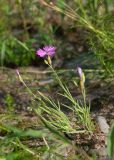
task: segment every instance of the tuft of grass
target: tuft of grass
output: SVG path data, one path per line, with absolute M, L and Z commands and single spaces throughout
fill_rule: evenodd
M 113 70 L 114 54 L 114 36 L 113 32 L 114 32 L 113 26 L 114 20 L 111 8 L 113 6 L 113 2 L 111 1 L 109 2 L 104 0 L 98 1 L 96 1 L 96 0 L 92 2 L 89 0 L 83 1 L 83 2 L 80 0 L 73 0 L 72 3 L 65 1 L 58 0 L 55 3 L 44 0 L 41 0 L 41 3 L 46 6 L 51 8 L 56 11 L 69 17 L 72 21 L 76 22 L 76 26 L 74 22 L 74 26 L 81 28 L 86 31 L 85 34 L 86 43 L 88 44 L 90 49 L 94 52 L 99 61 L 101 65 L 108 75 L 112 75 Z
M 13 97 L 12 98 L 11 94 L 7 93 L 4 100 L 5 101 L 6 109 L 11 112 L 12 111 L 14 110 L 15 105 Z

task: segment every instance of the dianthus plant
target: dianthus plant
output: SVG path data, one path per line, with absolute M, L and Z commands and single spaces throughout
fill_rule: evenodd
M 93 123 L 90 116 L 90 105 L 87 105 L 86 103 L 86 99 L 85 84 L 84 86 L 85 81 L 85 77 L 84 73 L 80 67 L 77 67 L 77 69 L 79 76 L 79 86 L 82 93 L 83 100 L 79 100 L 73 97 L 69 89 L 66 84 L 64 84 L 53 67 L 52 64 L 52 59 L 55 55 L 56 51 L 56 48 L 53 46 L 51 45 L 47 46 L 46 46 L 37 50 L 36 55 L 40 57 L 40 58 L 44 58 L 44 62 L 49 66 L 51 70 L 63 92 L 59 94 L 65 98 L 68 103 L 66 104 L 61 103 L 63 102 L 56 101 L 56 103 L 54 99 L 50 98 L 43 93 L 39 91 L 38 92 L 39 95 L 38 96 L 33 94 L 31 90 L 27 87 L 23 80 L 18 71 L 17 72 L 18 75 L 21 81 L 32 95 L 38 100 L 38 107 L 35 109 L 34 109 L 43 122 L 52 128 L 56 129 L 58 131 L 66 133 L 82 133 L 87 132 L 92 133 L 92 132 L 94 128 Z M 69 112 L 67 113 L 63 111 L 62 107 L 66 108 Z M 77 85 L 76 81 L 74 81 L 74 85 Z
M 64 92 L 59 94 L 68 100 L 70 102 L 67 104 L 60 103 L 59 101 L 55 102 L 54 100 L 49 98 L 44 94 L 40 92 L 39 91 L 40 101 L 40 105 L 36 111 L 38 114 L 40 110 L 40 113 L 41 115 L 44 120 L 53 127 L 63 132 L 70 133 L 87 132 L 85 131 L 92 132 L 93 130 L 93 123 L 90 116 L 90 105 L 87 105 L 86 103 L 86 99 L 85 84 L 84 86 L 85 80 L 85 76 L 81 68 L 79 67 L 77 67 L 77 72 L 78 70 L 80 84 L 79 86 L 82 93 L 83 100 L 78 100 L 73 97 L 69 89 L 62 81 L 59 77 L 57 73 L 54 69 L 52 65 L 52 59 L 54 56 L 56 52 L 56 48 L 54 46 L 50 45 L 37 50 L 36 55 L 37 53 L 37 56 L 44 58 L 44 62 L 49 66 L 53 73 L 59 85 L 63 91 Z M 69 116 L 69 114 L 65 114 L 65 112 L 61 110 L 62 106 L 66 107 L 73 116 Z M 76 81 L 75 83 L 74 81 L 74 85 L 77 85 Z

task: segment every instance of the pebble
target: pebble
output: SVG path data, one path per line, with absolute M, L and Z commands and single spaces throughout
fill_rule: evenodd
M 102 132 L 105 134 L 108 134 L 109 132 L 109 126 L 105 118 L 106 117 L 101 116 L 97 116 L 97 121 L 101 131 Z

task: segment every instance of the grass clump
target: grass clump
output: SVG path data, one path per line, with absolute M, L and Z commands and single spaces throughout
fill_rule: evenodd
M 114 51 L 114 44 L 113 46 L 114 40 L 114 36 L 113 31 L 114 33 L 113 24 L 114 20 L 112 11 L 111 9 L 113 5 L 113 2 L 111 1 L 109 2 L 104 0 L 96 1 L 96 0 L 92 2 L 89 0 L 85 1 L 77 0 L 73 0 L 72 4 L 71 2 L 67 3 L 68 2 L 64 0 L 64 1 L 59 0 L 55 3 L 44 0 L 41 0 L 42 4 L 43 4 L 48 7 L 52 8 L 52 9 L 65 15 L 74 21 L 74 26 L 72 27 L 78 27 L 83 30 L 85 30 L 84 35 L 86 41 L 85 41 L 89 46 L 89 50 L 90 48 L 92 52 L 94 52 L 100 63 L 103 69 L 105 69 L 106 73 L 112 75 L 113 70 L 114 66 L 113 67 Z

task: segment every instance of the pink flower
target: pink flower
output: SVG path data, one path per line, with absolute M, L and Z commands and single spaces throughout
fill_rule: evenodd
M 48 46 L 43 47 L 43 49 L 41 49 L 41 48 L 37 50 L 36 54 L 41 57 L 50 56 L 52 57 L 53 55 L 54 57 L 55 51 L 56 48 L 54 46 L 50 45 Z
M 19 72 L 18 68 L 17 70 L 16 68 L 16 72 L 18 76 L 20 75 Z

